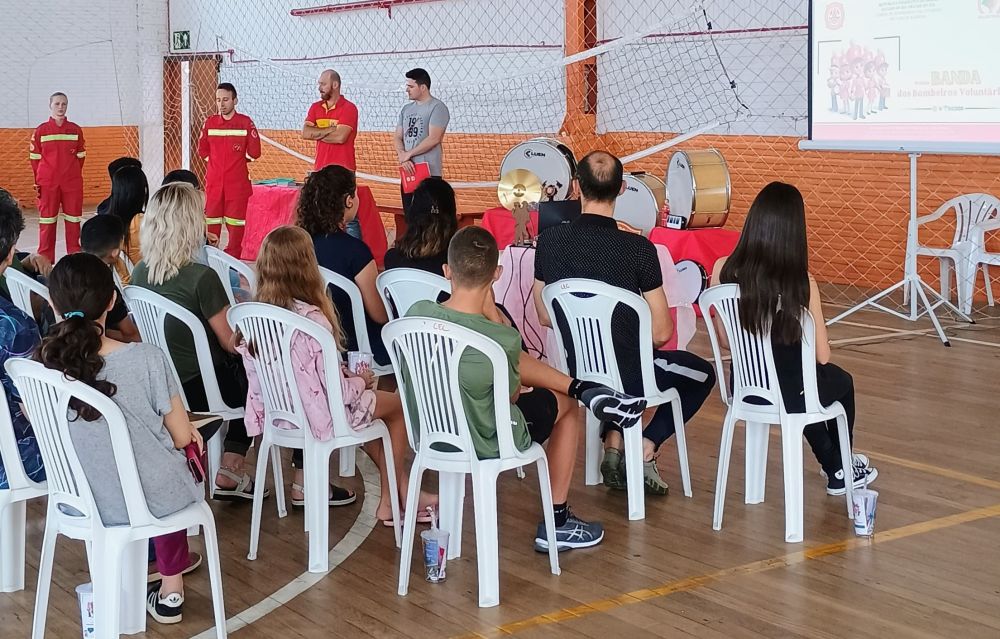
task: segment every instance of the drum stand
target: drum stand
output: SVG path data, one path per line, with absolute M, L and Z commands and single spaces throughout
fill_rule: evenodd
M 935 309 L 943 305 L 953 313 L 968 322 L 975 323 L 971 318 L 922 280 L 917 269 L 917 159 L 920 153 L 909 153 L 910 163 L 910 208 L 907 229 L 907 240 L 903 279 L 895 284 L 826 322 L 828 326 L 868 306 L 875 308 L 905 320 L 915 321 L 926 314 L 931 320 L 940 339 L 945 346 L 951 345 L 935 313 Z M 904 295 L 904 305 L 909 302 L 909 314 L 882 305 L 879 301 L 901 288 Z M 935 301 L 931 303 L 928 297 L 928 292 Z M 918 303 L 923 310 L 918 311 Z

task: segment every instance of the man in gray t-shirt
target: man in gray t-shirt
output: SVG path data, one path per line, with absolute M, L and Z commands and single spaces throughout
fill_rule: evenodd
M 431 79 L 425 70 L 417 68 L 406 73 L 406 90 L 408 98 L 413 101 L 404 106 L 401 112 L 394 140 L 400 166 L 409 174 L 413 173 L 415 163 L 427 162 L 430 176 L 442 176 L 442 142 L 450 117 L 448 106 L 430 94 Z

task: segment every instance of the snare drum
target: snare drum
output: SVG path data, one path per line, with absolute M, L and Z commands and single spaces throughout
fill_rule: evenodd
M 721 153 L 714 149 L 698 151 L 677 151 L 671 158 L 667 173 L 667 190 L 669 194 L 670 210 L 668 225 L 677 228 L 718 227 L 724 225 L 729 213 L 731 197 L 731 184 L 727 165 Z
M 709 277 L 705 268 L 699 263 L 692 260 L 680 260 L 675 265 L 677 275 L 674 288 L 669 292 L 672 298 L 670 302 L 677 305 L 690 304 L 696 304 L 702 292 L 707 289 L 709 282 Z
M 542 201 L 558 201 L 567 199 L 571 191 L 573 180 L 576 174 L 576 160 L 570 148 L 555 139 L 539 137 L 531 139 L 516 145 L 508 152 L 501 163 L 500 172 L 501 177 L 514 169 L 525 169 L 537 176 L 542 183 Z
M 646 236 L 657 224 L 658 218 L 664 202 L 666 190 L 664 182 L 653 175 L 646 173 L 639 172 L 624 174 L 625 190 L 617 199 L 614 214 L 615 219 L 638 229 Z

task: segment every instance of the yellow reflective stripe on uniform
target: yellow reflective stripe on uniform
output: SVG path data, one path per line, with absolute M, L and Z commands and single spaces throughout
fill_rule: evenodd
M 38 221 L 39 224 L 55 224 L 58 220 L 58 216 L 53 217 L 40 217 Z
M 208 129 L 207 134 L 209 136 L 234 137 L 239 137 L 246 136 L 248 132 L 246 129 L 239 130 L 233 129 Z
M 79 158 L 82 159 L 86 157 L 86 152 L 84 151 L 80 151 L 82 152 L 79 152 L 75 155 Z
M 206 217 L 205 220 L 206 224 L 211 225 L 222 225 L 224 218 L 222 217 Z
M 82 216 L 76 216 L 63 213 L 62 212 L 61 217 L 66 221 L 72 223 L 78 223 L 82 220 Z
M 76 141 L 80 138 L 78 134 L 52 134 L 48 135 L 44 135 L 40 137 L 40 142 L 59 141 Z
M 35 153 L 29 153 L 29 159 L 32 160 L 39 160 L 42 158 L 41 154 Z
M 224 219 L 226 224 L 230 226 L 245 226 L 246 220 L 234 218 L 226 217 Z

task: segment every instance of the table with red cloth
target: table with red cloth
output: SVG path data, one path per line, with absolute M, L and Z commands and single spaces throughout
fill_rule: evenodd
M 270 231 L 279 226 L 294 223 L 296 205 L 300 188 L 296 186 L 253 185 L 253 192 L 248 204 L 241 259 L 245 261 L 255 261 L 261 244 L 264 238 Z M 357 218 L 361 228 L 362 238 L 371 251 L 378 267 L 382 269 L 385 252 L 388 248 L 385 229 L 370 187 L 358 184 L 357 191 L 358 205 Z
M 649 239 L 655 244 L 663 245 L 668 248 L 675 262 L 683 260 L 692 260 L 702 265 L 710 276 L 717 259 L 729 256 L 735 248 L 740 236 L 739 232 L 722 228 L 676 229 L 657 227 L 650 232 Z

